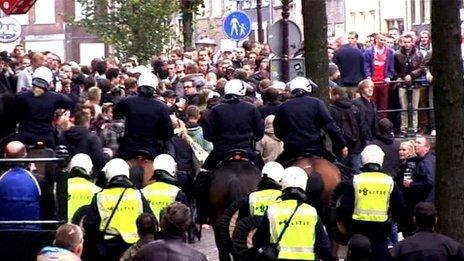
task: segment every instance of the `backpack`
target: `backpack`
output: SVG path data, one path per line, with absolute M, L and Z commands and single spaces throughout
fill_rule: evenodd
M 358 121 L 359 116 L 360 112 L 357 106 L 353 105 L 349 108 L 342 108 L 334 106 L 340 113 L 340 122 L 337 122 L 342 131 L 342 132 L 347 143 L 353 143 L 357 142 L 360 138 L 360 127 Z

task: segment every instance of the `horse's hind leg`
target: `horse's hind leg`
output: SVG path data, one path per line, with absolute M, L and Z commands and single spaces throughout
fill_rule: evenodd
M 220 238 L 221 238 L 219 234 L 219 230 L 216 225 L 214 226 L 213 226 L 215 238 L 216 245 L 218 250 L 218 256 L 220 261 L 231 261 L 231 256 L 230 256 L 228 247 L 222 242 Z

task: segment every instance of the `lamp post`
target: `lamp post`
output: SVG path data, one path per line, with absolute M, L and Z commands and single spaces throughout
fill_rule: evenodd
M 290 78 L 289 65 L 289 36 L 288 21 L 290 13 L 289 10 L 289 4 L 292 0 L 283 0 L 282 3 L 282 34 L 283 38 L 282 51 L 282 80 L 285 82 L 289 82 Z
M 262 24 L 262 14 L 261 10 L 262 4 L 262 0 L 257 0 L 256 6 L 257 12 L 258 33 L 258 42 L 262 44 L 263 42 L 264 44 L 264 32 Z

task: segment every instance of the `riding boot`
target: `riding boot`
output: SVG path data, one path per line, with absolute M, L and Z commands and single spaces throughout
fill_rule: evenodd
M 210 210 L 209 193 L 211 182 L 211 176 L 212 172 L 208 170 L 201 169 L 194 181 L 194 188 L 193 193 L 196 200 L 197 214 L 196 223 L 203 224 L 208 224 L 209 212 Z

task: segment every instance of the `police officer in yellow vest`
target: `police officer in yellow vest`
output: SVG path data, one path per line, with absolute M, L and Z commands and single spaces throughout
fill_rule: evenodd
M 272 161 L 265 164 L 262 170 L 262 177 L 260 181 L 257 186 L 257 190 L 251 193 L 250 194 L 246 203 L 240 206 L 238 220 L 242 218 L 250 215 L 263 216 L 269 205 L 273 203 L 277 202 L 277 198 L 282 194 L 281 189 L 281 184 L 280 184 L 283 174 L 284 170 L 283 166 L 279 163 Z
M 149 204 L 143 195 L 140 190 L 136 189 L 129 179 L 129 165 L 122 159 L 117 158 L 109 161 L 103 169 L 108 183 L 104 189 L 95 195 L 93 199 L 84 221 L 84 228 L 86 232 L 84 243 L 84 260 L 119 260 L 123 252 L 139 239 L 136 226 L 136 220 L 139 215 L 144 212 L 152 214 Z
M 95 185 L 91 180 L 90 174 L 92 170 L 93 166 L 91 158 L 86 154 L 80 153 L 73 156 L 70 162 L 70 172 L 68 180 L 68 220 L 78 224 L 81 220 L 82 216 L 86 213 L 87 209 L 90 204 L 95 193 L 101 191 L 101 188 Z
M 186 204 L 187 200 L 185 195 L 177 185 L 177 179 L 175 178 L 176 168 L 176 163 L 172 156 L 165 154 L 160 154 L 154 159 L 153 164 L 155 170 L 152 179 L 153 182 L 142 189 L 143 194 L 147 199 L 154 214 L 157 220 L 161 220 L 161 215 L 166 207 L 177 201 Z
M 267 210 L 253 240 L 254 245 L 253 251 L 257 252 L 267 246 L 278 243 L 278 260 L 315 260 L 319 258 L 325 260 L 335 260 L 331 253 L 331 245 L 327 235 L 319 218 L 316 209 L 307 203 L 307 197 L 305 193 L 308 180 L 308 176 L 304 170 L 298 167 L 289 167 L 284 171 L 281 183 L 283 191 L 282 190 L 281 201 L 270 205 Z M 281 241 L 277 242 L 280 235 L 285 225 L 289 221 L 288 225 L 281 237 Z
M 364 148 L 361 154 L 363 166 L 360 174 L 355 176 L 352 181 L 343 194 L 340 202 L 340 206 L 337 210 L 337 218 L 346 223 L 350 232 L 354 234 L 361 234 L 369 238 L 372 246 L 372 256 L 374 260 L 386 260 L 388 257 L 388 248 L 387 241 L 390 228 L 389 221 L 392 219 L 402 223 L 402 216 L 405 206 L 403 197 L 399 189 L 395 184 L 392 178 L 382 170 L 382 166 L 384 157 L 384 153 L 380 147 L 376 145 L 369 145 Z

